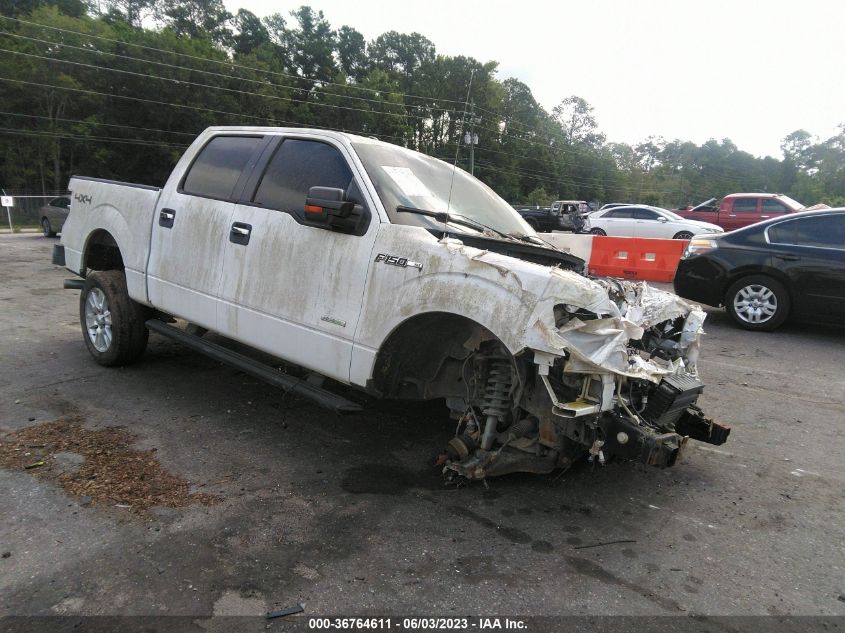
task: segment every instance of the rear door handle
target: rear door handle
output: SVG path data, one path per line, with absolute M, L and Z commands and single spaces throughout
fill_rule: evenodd
M 234 222 L 232 225 L 230 230 L 229 241 L 236 244 L 247 245 L 249 242 L 251 234 L 252 226 L 248 224 L 239 222 Z
M 792 254 L 776 254 L 775 257 L 782 260 L 787 261 L 797 261 L 801 258 L 799 256 Z
M 158 224 L 165 228 L 172 228 L 174 223 L 175 217 L 175 210 L 167 208 L 164 208 L 160 211 Z

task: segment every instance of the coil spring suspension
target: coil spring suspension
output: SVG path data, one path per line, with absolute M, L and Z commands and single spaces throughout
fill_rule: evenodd
M 510 393 L 513 382 L 513 370 L 509 359 L 503 358 L 496 358 L 490 360 L 490 366 L 482 404 L 482 411 L 487 417 L 482 438 L 482 449 L 491 450 L 496 434 L 499 421 L 505 417 L 510 409 Z

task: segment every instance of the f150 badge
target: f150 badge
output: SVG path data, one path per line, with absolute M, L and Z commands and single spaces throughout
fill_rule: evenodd
M 386 264 L 404 268 L 411 267 L 422 271 L 423 265 L 419 262 L 411 261 L 404 257 L 402 257 L 380 253 L 376 255 L 374 263 L 383 262 Z

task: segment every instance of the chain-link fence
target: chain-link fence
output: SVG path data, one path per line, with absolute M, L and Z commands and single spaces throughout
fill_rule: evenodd
M 43 195 L 37 194 L 18 194 L 7 191 L 3 193 L 3 198 L 12 198 L 13 206 L 9 207 L 0 207 L 0 213 L 2 217 L 0 223 L 0 232 L 8 234 L 11 230 L 13 232 L 46 231 L 53 234 L 59 232 L 66 216 L 71 194 L 67 192 L 55 192 Z

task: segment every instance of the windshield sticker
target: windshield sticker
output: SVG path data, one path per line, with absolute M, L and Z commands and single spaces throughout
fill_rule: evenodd
M 407 167 L 387 166 L 380 166 L 401 189 L 404 194 L 410 197 L 434 197 L 431 192 L 419 178 L 415 175 L 411 169 Z

